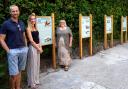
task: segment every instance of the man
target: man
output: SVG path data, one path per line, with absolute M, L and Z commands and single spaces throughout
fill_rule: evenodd
M 27 57 L 27 53 L 28 49 L 26 46 L 26 44 L 25 29 L 24 23 L 20 20 L 18 18 L 20 13 L 19 10 L 18 6 L 14 5 L 11 5 L 10 8 L 10 12 L 11 18 L 3 23 L 1 27 L 0 34 L 0 42 L 3 48 L 7 53 L 8 64 L 10 79 L 11 89 L 22 89 L 20 88 L 21 76 L 21 71 L 25 69 Z

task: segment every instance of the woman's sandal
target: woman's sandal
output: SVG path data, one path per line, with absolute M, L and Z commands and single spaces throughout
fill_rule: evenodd
M 42 85 L 41 83 L 40 83 L 35 85 L 38 87 Z
M 37 89 L 39 87 L 35 86 L 28 86 L 28 88 L 33 89 Z
M 68 71 L 69 67 L 66 66 L 64 69 L 66 71 Z

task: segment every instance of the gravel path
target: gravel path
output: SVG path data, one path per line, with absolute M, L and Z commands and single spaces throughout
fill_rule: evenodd
M 66 72 L 62 69 L 57 69 L 57 71 L 49 70 L 51 73 L 48 74 L 44 73 L 40 75 L 41 86 L 37 89 L 128 89 L 128 44 L 126 43 L 127 44 L 119 45 L 117 46 L 100 52 L 95 55 L 90 57 L 84 58 L 82 60 L 78 59 L 74 59 L 69 71 Z

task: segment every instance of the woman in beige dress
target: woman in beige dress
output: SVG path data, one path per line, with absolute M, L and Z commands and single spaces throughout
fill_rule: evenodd
M 59 27 L 57 27 L 56 33 L 57 39 L 57 43 L 58 53 L 58 57 L 60 61 L 60 65 L 63 66 L 64 66 L 64 70 L 67 71 L 71 63 L 70 50 L 70 49 L 72 46 L 72 33 L 70 29 L 66 24 L 66 21 L 64 20 L 60 20 Z
M 27 74 L 28 86 L 32 88 L 32 89 L 36 89 L 37 85 L 38 85 L 40 84 L 39 80 L 40 66 L 40 53 L 42 53 L 42 48 L 39 43 L 40 43 L 39 40 L 39 34 L 38 30 L 37 30 L 35 25 L 36 23 L 36 17 L 34 13 L 33 13 L 29 16 L 28 21 L 27 34 L 29 41 L 29 47 L 28 54 L 27 69 Z

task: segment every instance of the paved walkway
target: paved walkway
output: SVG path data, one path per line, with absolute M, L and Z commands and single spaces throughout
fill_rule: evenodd
M 128 89 L 128 44 L 123 44 L 125 45 L 119 45 L 110 49 L 103 51 L 102 51 L 91 57 L 88 57 L 81 60 L 77 59 L 74 59 L 70 69 L 68 72 L 66 72 L 62 69 L 58 69 L 58 71 L 56 72 L 49 73 L 48 75 L 42 74 L 41 75 L 40 80 L 42 85 L 37 89 Z

